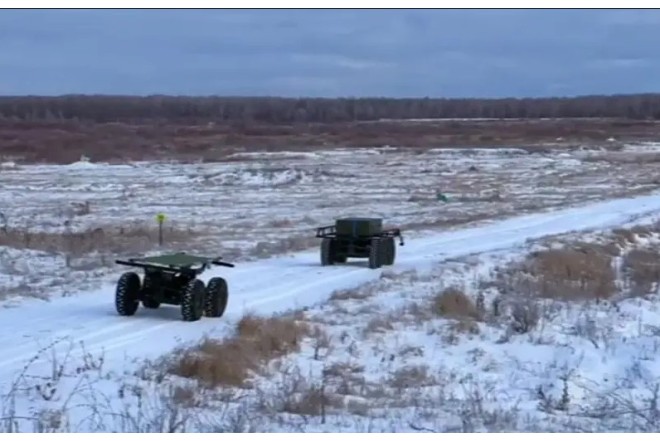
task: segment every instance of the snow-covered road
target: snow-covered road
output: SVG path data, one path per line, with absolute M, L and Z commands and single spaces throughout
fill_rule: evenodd
M 222 319 L 205 318 L 193 323 L 181 321 L 179 308 L 167 305 L 157 310 L 140 309 L 134 317 L 119 317 L 114 310 L 114 286 L 66 298 L 53 299 L 49 302 L 31 300 L 18 307 L 0 309 L 0 377 L 6 385 L 39 350 L 60 339 L 58 357 L 64 357 L 72 342 L 76 344 L 69 357 L 83 356 L 81 341 L 86 353 L 104 354 L 105 366 L 121 369 L 127 359 L 159 356 L 186 342 L 197 341 L 207 333 L 218 336 L 229 331 L 237 319 L 249 310 L 259 314 L 268 314 L 323 302 L 336 290 L 353 287 L 378 278 L 382 271 L 403 271 L 411 269 L 422 269 L 442 260 L 474 253 L 514 247 L 530 239 L 577 230 L 610 227 L 627 222 L 633 217 L 660 212 L 660 194 L 609 201 L 576 208 L 519 217 L 476 227 L 407 240 L 405 246 L 397 248 L 397 260 L 394 266 L 379 270 L 368 270 L 365 260 L 357 260 L 341 266 L 320 267 L 317 249 L 293 255 L 237 265 L 235 269 L 221 268 L 203 274 L 203 280 L 219 275 L 226 277 L 230 288 L 230 298 L 227 313 Z M 36 363 L 47 373 L 51 368 L 51 363 L 46 356 Z

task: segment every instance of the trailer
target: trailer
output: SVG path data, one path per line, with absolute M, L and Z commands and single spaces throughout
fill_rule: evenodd
M 348 258 L 368 258 L 368 268 L 376 269 L 386 265 L 393 265 L 396 257 L 396 247 L 395 238 L 399 238 L 399 245 L 404 246 L 404 240 L 400 228 L 383 229 L 382 218 L 366 218 L 352 217 L 336 219 L 335 224 L 316 228 L 316 237 L 322 239 L 320 250 L 321 264 L 325 266 L 346 262 Z
M 204 316 L 219 318 L 223 316 L 228 302 L 228 285 L 223 277 L 212 277 L 206 285 L 197 277 L 213 265 L 233 268 L 234 264 L 223 261 L 222 258 L 213 258 L 182 253 L 178 253 L 114 261 L 118 264 L 144 269 L 142 280 L 138 274 L 132 271 L 123 273 L 117 283 L 115 295 L 115 305 L 118 315 L 131 316 L 137 312 L 140 303 L 146 309 L 157 309 L 163 304 L 180 306 L 183 321 L 198 321 Z

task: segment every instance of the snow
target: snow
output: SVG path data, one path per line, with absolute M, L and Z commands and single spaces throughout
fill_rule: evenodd
M 39 250 L 50 253 L 32 274 L 16 273 L 12 285 L 32 286 L 30 278 L 66 281 L 67 292 L 74 292 L 81 283 L 92 282 L 86 271 L 76 271 L 76 267 L 94 268 L 113 278 L 117 274 L 109 263 L 115 258 L 157 249 L 155 214 L 166 213 L 165 236 L 166 247 L 194 252 L 220 254 L 231 260 L 246 261 L 313 247 L 313 227 L 329 224 L 337 216 L 383 216 L 387 225 L 400 226 L 410 235 L 455 228 L 463 224 L 603 199 L 647 192 L 656 188 L 654 161 L 615 163 L 597 159 L 602 152 L 597 150 L 549 151 L 538 152 L 516 148 L 490 149 L 434 149 L 423 151 L 392 147 L 320 150 L 312 152 L 244 152 L 230 161 L 205 163 L 143 162 L 108 164 L 83 161 L 67 165 L 25 165 L 1 170 L 0 209 L 15 240 L 7 245 L 17 248 L 24 245 L 23 235 L 50 234 L 42 242 L 76 232 L 91 238 L 96 230 L 105 237 L 105 245 L 94 256 L 41 243 Z M 440 191 L 451 196 L 448 202 L 439 202 L 435 196 Z M 127 229 L 136 233 L 134 241 L 122 236 Z M 54 286 L 48 295 L 60 295 L 62 290 Z
M 514 257 L 543 237 L 657 221 L 660 211 L 660 193 L 595 202 L 599 199 L 657 188 L 645 181 L 654 171 L 652 163 L 624 164 L 589 160 L 602 152 L 531 153 L 520 149 L 438 149 L 417 154 L 393 148 L 323 151 L 311 154 L 259 152 L 240 156 L 228 163 L 138 163 L 115 165 L 82 162 L 61 166 L 25 166 L 3 169 L 0 202 L 10 228 L 29 227 L 29 232 L 63 232 L 130 224 L 151 225 L 156 212 L 166 212 L 169 225 L 204 227 L 202 238 L 216 255 L 238 250 L 235 269 L 219 268 L 203 274 L 202 280 L 221 275 L 229 282 L 230 298 L 227 313 L 221 320 L 205 318 L 195 323 L 181 322 L 179 308 L 165 306 L 157 310 L 140 309 L 135 317 L 118 317 L 113 306 L 114 285 L 119 272 L 111 253 L 100 251 L 79 257 L 71 264 L 61 252 L 0 246 L 0 285 L 9 298 L 0 311 L 0 391 L 16 399 L 17 413 L 30 416 L 39 410 L 69 406 L 72 431 L 101 430 L 72 407 L 92 398 L 76 389 L 95 374 L 93 391 L 109 396 L 116 407 L 127 403 L 115 396 L 118 388 L 134 383 L 158 396 L 160 385 L 134 374 L 143 364 L 199 341 L 203 336 L 222 337 L 232 332 L 238 320 L 247 312 L 264 315 L 304 309 L 309 316 L 338 322 L 327 331 L 343 342 L 320 364 L 309 345 L 285 360 L 316 378 L 327 364 L 349 361 L 363 366 L 365 382 L 387 385 L 402 370 L 431 365 L 434 384 L 401 392 L 406 405 L 394 404 L 390 396 L 366 418 L 334 414 L 324 424 L 314 419 L 305 430 L 411 430 L 409 420 L 435 430 L 482 430 L 484 421 L 464 421 L 453 402 L 465 405 L 475 393 L 482 394 L 491 417 L 504 418 L 502 402 L 520 400 L 516 422 L 506 427 L 520 431 L 519 420 L 562 431 L 566 420 L 547 421 L 547 413 L 538 411 L 534 388 L 541 387 L 554 402 L 562 397 L 562 375 L 572 372 L 572 402 L 593 404 L 596 398 L 574 385 L 578 380 L 599 385 L 618 382 L 634 367 L 637 377 L 630 393 L 646 394 L 642 383 L 652 378 L 657 350 L 652 327 L 660 318 L 657 299 L 630 299 L 618 304 L 558 309 L 538 333 L 502 340 L 502 330 L 481 324 L 477 335 L 460 335 L 450 342 L 445 339 L 455 333 L 445 319 L 412 325 L 394 324 L 393 332 L 374 332 L 361 339 L 372 318 L 395 317 L 414 299 L 422 300 L 452 282 L 474 292 L 475 284 L 503 260 Z M 388 224 L 404 226 L 405 246 L 399 248 L 395 266 L 371 271 L 358 259 L 339 266 L 321 268 L 313 228 L 342 215 L 384 215 Z M 278 423 L 255 413 L 253 423 L 268 431 L 298 430 L 299 424 L 287 417 Z M 378 293 L 365 300 L 331 300 L 341 290 L 365 290 L 365 283 Z M 289 378 L 261 378 L 258 391 L 282 389 Z M 54 399 L 34 390 L 34 384 L 57 383 Z M 481 222 L 468 228 L 450 224 L 455 217 L 473 217 Z M 73 215 L 66 207 L 90 202 L 88 213 Z M 438 203 L 433 196 L 441 188 L 451 195 L 449 203 Z M 537 213 L 497 220 L 497 216 L 521 213 L 528 209 Z M 39 298 L 14 297 L 35 288 Z M 597 329 L 603 332 L 585 340 L 585 330 Z M 469 259 L 468 268 L 454 269 L 457 261 Z M 104 422 L 119 431 L 126 422 Z M 351 406 L 365 406 L 356 395 Z M 272 246 L 279 239 L 286 247 Z M 53 372 L 61 364 L 65 373 Z
M 239 318 L 247 312 L 266 315 L 304 307 L 322 308 L 334 292 L 377 281 L 385 274 L 415 271 L 419 274 L 431 274 L 438 263 L 472 254 L 509 250 L 522 247 L 531 239 L 573 231 L 608 228 L 628 222 L 635 217 L 657 215 L 660 211 L 660 193 L 645 196 L 607 201 L 559 211 L 518 217 L 478 227 L 420 237 L 408 241 L 404 247 L 399 247 L 396 265 L 385 269 L 370 270 L 360 261 L 332 267 L 319 267 L 317 250 L 241 264 L 234 269 L 219 269 L 206 272 L 201 279 L 206 280 L 214 276 L 226 277 L 230 287 L 230 299 L 227 315 L 219 320 L 205 318 L 198 322 L 181 322 L 178 308 L 166 307 L 156 310 L 140 310 L 135 317 L 118 317 L 114 311 L 112 286 L 66 298 L 53 298 L 47 303 L 38 300 L 26 301 L 21 306 L 0 310 L 0 384 L 7 389 L 27 363 L 31 361 L 30 375 L 37 378 L 50 375 L 53 368 L 52 360 L 34 357 L 43 348 L 62 354 L 73 342 L 77 348 L 68 353 L 69 361 L 89 357 L 103 357 L 104 371 L 130 369 L 131 360 L 154 359 L 171 351 L 183 344 L 195 343 L 204 335 L 219 336 L 226 335 Z M 498 353 L 490 353 L 482 363 L 492 362 L 510 351 L 523 351 L 516 363 L 544 366 L 551 362 L 561 364 L 561 360 L 578 351 L 587 351 L 588 343 L 578 348 L 570 338 L 551 351 L 527 343 L 513 347 L 511 343 L 499 346 Z M 471 351 L 484 347 L 484 342 L 475 341 L 454 347 L 455 354 L 443 354 L 445 370 L 464 370 L 464 360 Z M 434 338 L 419 330 L 397 336 L 398 340 L 425 347 L 424 339 Z M 378 300 L 378 307 L 393 310 L 402 297 L 400 291 L 388 301 L 386 296 Z M 634 311 L 647 307 L 644 322 L 649 323 L 657 319 L 657 308 L 640 305 Z M 589 366 L 598 366 L 600 354 L 593 354 L 585 358 L 584 372 L 594 371 Z M 636 355 L 624 346 L 612 350 L 610 355 L 624 358 Z M 655 350 L 650 341 L 639 336 L 640 342 L 651 354 Z M 434 361 L 436 354 L 427 354 L 427 361 Z M 420 287 L 410 283 L 409 288 L 416 290 Z M 548 373 L 535 371 L 534 375 L 541 376 Z M 469 368 L 474 371 L 481 369 L 480 365 Z M 607 316 L 600 316 L 600 321 L 608 321 Z M 603 374 L 593 373 L 593 378 Z

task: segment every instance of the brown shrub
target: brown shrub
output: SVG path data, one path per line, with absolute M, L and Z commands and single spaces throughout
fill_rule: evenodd
M 123 228 L 113 227 L 102 227 L 75 232 L 54 232 L 32 231 L 25 229 L 9 229 L 5 232 L 0 232 L 0 245 L 20 249 L 32 249 L 41 251 L 66 253 L 72 256 L 80 256 L 94 252 L 108 252 L 112 253 L 137 252 L 152 249 L 158 246 L 158 233 L 157 228 L 152 228 L 136 226 Z M 199 233 L 188 229 L 184 230 L 172 227 L 164 229 L 163 239 L 165 245 L 173 245 L 187 242 Z
M 597 299 L 608 298 L 616 292 L 616 274 L 612 266 L 612 256 L 596 247 L 582 246 L 576 249 L 567 248 L 547 250 L 531 253 L 521 265 L 498 273 L 498 285 L 501 291 L 510 294 L 521 294 L 525 296 L 568 300 L 581 299 Z
M 244 386 L 251 373 L 261 371 L 269 361 L 298 350 L 301 339 L 309 335 L 311 331 L 307 325 L 299 322 L 292 316 L 264 318 L 249 315 L 242 318 L 237 325 L 235 335 L 223 340 L 217 340 L 206 338 L 197 346 L 187 350 L 173 359 L 168 367 L 168 372 L 175 375 L 198 380 L 205 387 L 215 387 L 219 385 L 234 386 Z
M 660 254 L 657 250 L 641 249 L 635 249 L 626 254 L 623 259 L 622 268 L 628 282 L 631 295 L 645 295 L 651 292 L 657 285 L 660 280 Z
M 377 316 L 369 320 L 364 330 L 365 335 L 384 332 L 393 330 L 394 328 L 392 321 L 388 320 L 388 317 L 383 317 Z
M 480 315 L 475 305 L 469 297 L 459 289 L 451 287 L 444 290 L 434 298 L 432 308 L 437 315 L 453 318 L 466 318 L 481 319 Z
M 451 333 L 462 334 L 479 334 L 480 330 L 478 324 L 474 319 L 470 318 L 463 318 L 454 322 L 449 326 L 449 330 Z

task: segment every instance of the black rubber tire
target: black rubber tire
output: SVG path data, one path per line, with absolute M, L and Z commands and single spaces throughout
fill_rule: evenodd
M 329 238 L 324 238 L 322 241 L 320 251 L 321 265 L 324 266 L 332 265 L 334 262 L 334 246 L 333 239 Z
M 196 321 L 201 319 L 204 313 L 206 290 L 204 283 L 198 279 L 193 279 L 183 288 L 181 308 L 182 319 L 185 321 Z
M 139 295 L 141 287 L 141 282 L 138 274 L 134 272 L 126 272 L 119 278 L 116 289 L 115 300 L 115 307 L 118 314 L 122 316 L 131 316 L 135 314 L 139 306 Z
M 387 257 L 385 260 L 385 265 L 393 265 L 396 257 L 396 246 L 394 238 L 387 238 L 385 247 L 387 250 Z
M 371 240 L 368 265 L 370 269 L 377 269 L 381 267 L 383 262 L 382 263 L 383 257 L 383 247 L 380 238 L 373 238 Z
M 228 286 L 226 280 L 220 277 L 209 279 L 206 289 L 205 306 L 205 311 L 204 309 L 205 316 L 210 317 L 218 318 L 222 317 L 226 309 L 228 301 Z

